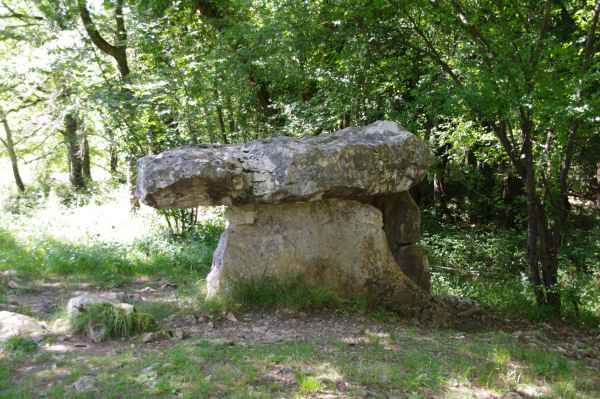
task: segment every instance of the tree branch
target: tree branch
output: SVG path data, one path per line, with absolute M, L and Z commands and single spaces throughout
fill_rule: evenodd
M 579 87 L 577 91 L 577 97 L 576 104 L 579 105 L 582 99 L 582 80 L 583 76 L 589 67 L 589 62 L 596 52 L 591 50 L 594 48 L 595 35 L 600 15 L 600 0 L 597 0 L 594 8 L 594 12 L 586 40 L 586 43 L 584 53 L 580 70 L 581 78 L 579 82 Z M 571 165 L 574 149 L 575 139 L 577 135 L 580 122 L 580 118 L 574 117 L 572 121 L 568 139 L 563 160 L 561 167 L 559 179 L 559 190 L 562 196 L 566 198 L 567 190 L 567 185 L 566 185 L 568 173 Z
M 17 12 L 4 1 L 2 1 L 2 5 L 9 13 L 10 14 L 6 14 L 0 15 L 0 19 L 18 19 L 23 21 L 30 20 L 34 20 L 43 21 L 44 19 L 43 17 L 30 15 Z
M 129 69 L 126 58 L 126 44 L 120 39 L 127 38 L 124 25 L 122 6 L 122 0 L 117 1 L 117 9 L 115 17 L 117 21 L 118 33 L 118 39 L 120 43 L 116 46 L 112 45 L 102 37 L 92 20 L 85 0 L 78 0 L 78 5 L 81 19 L 84 25 L 85 29 L 93 43 L 103 52 L 113 57 L 117 62 L 122 79 L 129 74 Z
M 427 37 L 418 27 L 415 20 L 409 15 L 407 17 L 410 21 L 413 27 L 413 30 L 421 37 L 428 49 L 426 52 L 453 80 L 457 85 L 457 86 L 461 86 L 462 84 L 458 76 L 454 73 L 449 65 L 445 62 L 444 62 L 432 43 Z

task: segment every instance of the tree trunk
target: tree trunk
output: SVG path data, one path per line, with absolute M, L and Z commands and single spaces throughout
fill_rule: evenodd
M 600 210 L 600 161 L 598 161 L 596 166 L 597 166 L 596 178 L 597 182 L 596 195 L 597 193 L 597 205 Z
M 527 215 L 528 219 L 527 234 L 527 259 L 529 267 L 531 283 L 536 297 L 537 304 L 541 306 L 545 305 L 545 301 L 540 274 L 538 259 L 538 226 L 539 222 L 538 215 L 538 204 L 535 182 L 535 171 L 532 152 L 531 125 L 529 118 L 522 120 L 523 145 L 525 174 L 525 187 L 527 202 Z
M 557 260 L 558 247 L 559 223 L 555 222 L 551 231 L 549 230 L 544 212 L 539 203 L 539 209 L 538 213 L 539 247 L 539 257 L 542 267 L 542 275 L 545 292 L 545 304 L 552 312 L 554 316 L 559 316 L 561 303 L 560 292 L 557 291 L 558 275 L 558 258 Z
M 92 181 L 91 170 L 91 163 L 90 158 L 89 143 L 87 137 L 87 133 L 83 132 L 82 138 L 80 142 L 82 153 L 82 169 L 83 175 L 85 179 L 88 183 Z
M 560 294 L 557 290 L 557 243 L 558 223 L 551 234 L 548 228 L 545 210 L 538 196 L 535 185 L 535 168 L 533 160 L 532 141 L 532 120 L 528 111 L 523 111 L 522 115 L 521 126 L 523 137 L 523 146 L 525 173 L 525 184 L 527 200 L 528 231 L 527 254 L 531 280 L 538 306 L 548 307 L 556 315 L 560 314 Z M 539 265 L 540 261 L 542 265 L 541 276 Z
M 7 118 L 4 112 L 0 108 L 0 117 L 2 120 L 2 124 L 4 128 L 6 136 L 5 141 L 4 139 L 0 139 L 6 148 L 11 162 L 14 177 L 17 187 L 20 192 L 24 192 L 25 188 L 19 172 L 17 159 L 16 154 L 14 147 L 14 143 L 12 137 L 12 132 L 8 123 Z
M 81 141 L 77 134 L 78 124 L 77 118 L 75 117 L 73 113 L 68 113 L 64 119 L 64 126 L 63 135 L 65 139 L 65 143 L 67 148 L 67 154 L 69 163 L 70 175 L 70 182 L 75 189 L 80 190 L 85 188 L 85 183 L 83 171 L 83 154 Z
M 214 91 L 216 103 L 216 107 L 218 120 L 221 136 L 221 138 L 224 144 L 228 144 L 228 141 L 225 126 L 223 112 L 222 107 L 220 103 L 220 97 L 219 92 L 216 86 L 215 85 Z
M 116 149 L 115 134 L 113 130 L 109 128 L 106 128 L 109 138 L 109 155 L 110 171 L 113 175 L 117 173 L 118 163 L 117 151 Z

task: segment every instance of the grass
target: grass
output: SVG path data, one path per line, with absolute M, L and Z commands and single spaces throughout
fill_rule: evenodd
M 338 307 L 341 303 L 340 299 L 332 292 L 325 288 L 310 286 L 306 284 L 304 279 L 299 275 L 294 278 L 282 280 L 275 276 L 265 275 L 257 277 L 235 282 L 231 291 L 231 296 L 234 303 L 247 306 L 253 306 L 267 308 L 279 306 L 297 310 L 311 310 L 319 308 Z
M 6 384 L 1 397 L 26 397 L 35 393 L 40 386 L 46 387 L 50 380 L 53 385 L 45 391 L 48 397 L 90 397 L 68 391 L 66 386 L 93 368 L 103 383 L 94 397 L 118 398 L 170 397 L 197 398 L 220 397 L 257 397 L 261 398 L 330 396 L 345 397 L 427 397 L 503 396 L 515 391 L 548 398 L 594 398 L 600 396 L 600 383 L 596 371 L 585 367 L 585 362 L 567 358 L 553 352 L 535 348 L 513 341 L 509 335 L 497 332 L 482 334 L 467 340 L 456 340 L 454 334 L 416 332 L 410 335 L 395 330 L 396 341 L 384 340 L 373 344 L 366 335 L 359 345 L 341 347 L 335 343 L 287 341 L 270 345 L 220 345 L 194 338 L 164 350 L 144 353 L 125 348 L 119 355 L 106 356 L 101 354 L 81 357 L 64 357 L 54 372 L 47 366 L 51 359 L 40 357 L 39 363 L 33 360 L 32 369 L 39 370 L 19 379 L 19 384 Z M 0 375 L 4 372 L 7 379 L 16 375 L 11 371 L 28 361 L 22 358 L 0 360 Z M 67 375 L 64 379 L 55 379 L 60 374 Z
M 92 331 L 100 332 L 101 341 L 115 338 L 124 338 L 147 331 L 155 330 L 157 326 L 156 319 L 149 314 L 138 311 L 134 306 L 131 310 L 105 303 L 91 305 L 84 311 L 75 314 L 70 321 L 72 331 L 82 334 L 92 335 Z
M 1 343 L 2 352 L 7 353 L 30 353 L 34 351 L 38 348 L 38 344 L 33 340 L 20 336 L 13 336 Z
M 126 201 L 105 198 L 101 201 L 88 200 L 82 207 L 65 207 L 57 197 L 50 195 L 45 202 L 23 214 L 4 211 L 0 212 L 0 270 L 17 269 L 22 276 L 33 278 L 46 278 L 54 276 L 67 276 L 71 279 L 91 280 L 118 284 L 137 276 L 162 275 L 189 277 L 196 274 L 207 275 L 210 266 L 213 251 L 223 226 L 222 211 L 205 210 L 196 229 L 185 238 L 174 237 L 169 234 L 163 222 L 153 211 L 146 209 L 136 214 L 130 212 Z M 118 191 L 119 198 L 127 199 L 127 193 Z

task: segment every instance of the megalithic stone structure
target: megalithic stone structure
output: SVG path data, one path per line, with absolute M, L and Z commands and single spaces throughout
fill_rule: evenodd
M 303 276 L 308 284 L 325 286 L 343 297 L 365 296 L 373 303 L 380 304 L 408 316 L 429 320 L 438 325 L 445 325 L 448 319 L 448 308 L 429 294 L 430 277 L 428 261 L 424 250 L 414 244 L 421 239 L 420 213 L 408 190 L 423 179 L 434 160 L 433 155 L 421 140 L 394 122 L 379 121 L 364 127 L 352 127 L 336 132 L 298 138 L 286 137 L 258 140 L 243 144 L 218 146 L 208 145 L 188 146 L 141 158 L 137 164 L 138 177 L 136 195 L 143 203 L 158 208 L 185 208 L 203 205 L 227 205 L 227 226 L 220 239 L 207 280 L 209 295 L 228 291 L 233 282 L 269 274 L 283 279 Z

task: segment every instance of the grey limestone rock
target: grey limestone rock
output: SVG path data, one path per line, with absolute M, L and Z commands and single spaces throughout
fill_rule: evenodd
M 110 304 L 115 305 L 119 303 L 114 300 L 104 297 L 98 295 L 88 294 L 84 294 L 69 299 L 66 310 L 67 310 L 68 315 L 75 315 L 79 313 L 87 310 L 91 305 L 98 304 Z
M 15 335 L 33 336 L 37 333 L 46 333 L 46 327 L 44 323 L 39 322 L 28 316 L 21 314 L 8 311 L 0 311 L 0 342 Z
M 295 202 L 332 198 L 353 198 L 405 192 L 423 178 L 435 158 L 421 140 L 394 122 L 379 121 L 365 127 L 352 127 L 336 132 L 299 138 L 283 137 L 253 141 L 246 144 L 218 146 L 188 146 L 141 158 L 137 164 L 138 179 L 135 194 L 143 203 L 159 208 L 187 208 L 203 205 L 238 205 Z

